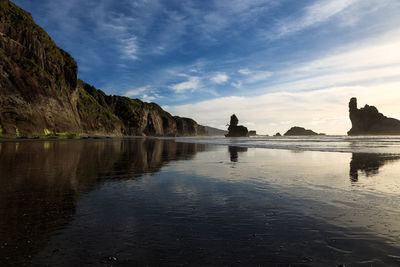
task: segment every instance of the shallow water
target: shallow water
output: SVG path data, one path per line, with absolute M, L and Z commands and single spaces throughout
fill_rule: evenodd
M 400 154 L 348 153 L 285 150 L 176 142 L 172 140 L 138 139 L 124 140 L 27 141 L 0 143 L 0 266 L 34 265 L 76 266 L 193 265 L 266 265 L 335 266 L 340 263 L 349 266 L 400 266 Z
M 189 137 L 177 138 L 177 141 L 182 142 L 186 142 L 206 144 L 224 145 L 276 149 L 284 149 L 291 150 L 310 151 L 333 152 L 360 153 L 398 154 L 400 155 L 400 136 L 339 136 L 319 135 L 317 136 L 284 136 L 280 137 L 270 136 L 259 136 L 239 138 L 211 137 Z

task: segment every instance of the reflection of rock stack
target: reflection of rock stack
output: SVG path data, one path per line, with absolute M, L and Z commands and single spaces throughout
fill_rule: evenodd
M 229 149 L 230 157 L 231 162 L 237 162 L 238 160 L 238 153 L 241 152 L 247 152 L 248 148 L 247 147 L 243 147 L 229 146 L 228 151 Z
M 361 172 L 366 176 L 372 176 L 378 174 L 380 168 L 387 163 L 395 161 L 400 160 L 400 156 L 396 155 L 391 155 L 371 154 L 357 153 L 353 153 L 352 158 L 350 164 L 350 180 L 357 183 L 358 179 L 359 170 Z
M 224 136 L 229 137 L 243 137 L 248 136 L 248 129 L 245 127 L 241 125 L 238 125 L 239 120 L 238 119 L 234 113 L 231 117 L 230 122 L 228 129 L 229 133 Z

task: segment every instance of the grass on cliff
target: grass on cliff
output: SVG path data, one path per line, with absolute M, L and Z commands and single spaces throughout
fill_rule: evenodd
M 35 135 L 34 137 L 42 139 L 52 138 L 69 139 L 76 139 L 80 137 L 80 135 L 78 134 L 70 133 L 66 132 L 62 133 L 52 132 L 50 130 L 46 129 L 44 129 L 44 133 L 42 134 Z
M 89 93 L 88 93 L 86 89 L 89 85 L 82 81 L 78 79 L 78 88 L 79 98 L 78 100 L 79 110 L 84 113 L 84 115 L 91 117 L 101 117 L 115 123 L 120 121 L 117 116 L 115 116 L 105 103 L 106 102 L 99 101 Z

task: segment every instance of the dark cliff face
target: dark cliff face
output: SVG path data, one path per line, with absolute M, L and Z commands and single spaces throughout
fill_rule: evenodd
M 377 108 L 373 106 L 365 105 L 365 107 L 358 109 L 357 106 L 357 98 L 352 98 L 349 103 L 349 113 L 350 119 L 352 123 L 352 127 L 348 134 L 349 135 L 400 135 L 400 121 L 392 118 L 388 118 L 381 113 L 380 114 Z
M 57 47 L 44 30 L 35 24 L 30 14 L 7 0 L 0 0 L 0 127 L 2 134 L 9 137 L 22 136 L 31 137 L 43 133 L 45 129 L 56 132 L 64 132 L 119 136 L 128 135 L 156 135 L 160 136 L 193 135 L 200 135 L 205 134 L 204 128 L 191 119 L 173 117 L 156 104 L 119 96 L 108 96 L 101 91 L 77 79 L 77 65 L 75 61 L 68 53 Z

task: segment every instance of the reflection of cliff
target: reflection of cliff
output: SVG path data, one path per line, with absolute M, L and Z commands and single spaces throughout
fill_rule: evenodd
M 32 256 L 43 248 L 48 240 L 55 231 L 65 226 L 73 219 L 77 200 L 83 192 L 99 185 L 102 180 L 111 179 L 127 179 L 139 176 L 147 172 L 156 172 L 167 162 L 172 160 L 189 159 L 198 152 L 206 150 L 204 145 L 157 140 L 139 139 L 102 141 L 24 142 L 16 143 L 12 142 L 0 143 L 0 266 L 14 265 L 15 266 L 28 265 Z
M 230 158 L 231 162 L 237 162 L 238 160 L 238 153 L 241 152 L 247 152 L 248 148 L 247 147 L 243 147 L 229 146 L 228 150 L 230 154 Z
M 400 160 L 400 156 L 396 155 L 369 154 L 359 153 L 352 153 L 352 159 L 350 163 L 350 179 L 353 183 L 358 181 L 358 173 L 359 171 L 363 173 L 367 176 L 372 176 L 378 174 L 380 168 L 384 165 L 389 162 L 394 162 L 392 161 Z

